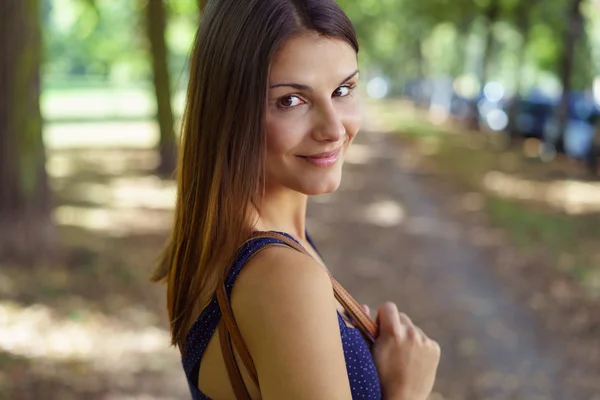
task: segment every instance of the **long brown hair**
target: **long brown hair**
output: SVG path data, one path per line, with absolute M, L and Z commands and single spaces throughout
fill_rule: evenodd
M 321 35 L 346 41 L 358 52 L 358 43 L 351 22 L 333 0 L 210 0 L 203 16 L 192 52 L 186 107 L 183 117 L 181 143 L 177 177 L 178 189 L 173 230 L 152 281 L 167 281 L 167 305 L 171 322 L 172 344 L 183 348 L 188 327 L 194 318 L 193 311 L 202 290 L 206 288 L 210 277 L 221 271 L 231 262 L 237 248 L 248 236 L 252 229 L 248 211 L 250 205 L 259 203 L 261 177 L 264 177 L 265 143 L 265 115 L 269 69 L 273 56 L 286 40 L 302 32 L 313 31 Z

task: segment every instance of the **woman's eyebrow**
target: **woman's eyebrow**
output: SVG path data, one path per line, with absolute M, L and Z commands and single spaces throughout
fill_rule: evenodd
M 342 81 L 340 84 L 341 85 L 342 85 L 353 78 L 353 77 L 359 73 L 359 71 L 358 69 L 356 70 Z
M 309 91 L 309 92 L 313 90 L 310 86 L 302 84 L 294 83 L 281 83 L 270 86 L 270 90 L 279 87 L 289 87 L 302 91 Z M 358 69 L 355 71 L 343 80 L 339 85 L 342 85 L 351 79 L 360 72 L 359 71 Z
M 280 87 L 289 87 L 302 91 L 312 91 L 311 87 L 306 85 L 294 83 L 281 83 L 270 86 L 270 89 L 272 89 Z

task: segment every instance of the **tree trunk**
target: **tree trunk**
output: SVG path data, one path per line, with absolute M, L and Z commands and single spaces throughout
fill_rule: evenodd
M 423 53 L 423 47 L 421 38 L 416 38 L 413 43 L 414 49 L 414 57 L 416 69 L 416 78 L 420 80 L 425 79 L 425 59 Z
M 171 92 L 168 67 L 168 57 L 165 39 L 166 19 L 166 14 L 163 0 L 148 0 L 147 13 L 147 29 L 151 50 L 153 70 L 155 94 L 157 103 L 157 115 L 160 131 L 160 141 L 159 145 L 160 161 L 157 172 L 160 176 L 167 177 L 171 177 L 176 167 L 177 157 L 177 146 L 174 128 L 174 120 L 171 102 Z
M 515 80 L 515 94 L 509 110 L 509 128 L 512 140 L 519 137 L 519 133 L 517 131 L 516 121 L 519 109 L 519 104 L 522 97 L 522 87 L 526 68 L 527 48 L 530 37 L 531 29 L 531 14 L 529 10 L 535 4 L 527 3 L 520 3 L 523 5 L 517 8 L 517 25 L 522 37 L 522 42 L 518 54 L 518 65 Z
M 417 37 L 413 43 L 413 58 L 415 61 L 415 77 L 418 83 L 418 91 L 417 96 L 414 102 L 416 107 L 421 108 L 425 108 L 429 107 L 430 101 L 430 96 L 427 89 L 427 85 L 425 81 L 426 75 L 426 62 L 425 58 L 423 54 L 422 45 L 422 41 Z
M 491 63 L 494 47 L 494 34 L 493 29 L 500 16 L 500 0 L 491 0 L 490 4 L 485 12 L 486 24 L 487 24 L 486 29 L 485 43 L 483 51 L 480 72 L 480 81 L 482 85 L 485 85 L 490 75 Z
M 17 261 L 23 263 L 34 263 L 38 258 L 47 257 L 57 242 L 54 228 L 51 217 L 51 199 L 45 165 L 46 158 L 42 135 L 42 121 L 39 103 L 41 50 L 40 11 L 38 0 L 1 0 L 0 6 L 0 259 Z
M 467 54 L 467 46 L 466 44 L 468 36 L 468 30 L 458 28 L 456 46 L 452 60 L 451 75 L 455 78 L 460 76 L 467 72 L 466 64 Z
M 557 112 L 558 122 L 558 136 L 554 143 L 558 151 L 564 151 L 564 138 L 568 117 L 568 96 L 571 89 L 572 73 L 575 53 L 575 49 L 578 40 L 583 32 L 583 17 L 580 7 L 582 0 L 572 0 L 568 12 L 568 23 L 564 38 L 560 72 L 560 78 L 563 89 L 560 104 Z
M 198 6 L 201 13 L 203 13 L 205 8 L 206 8 L 208 1 L 209 0 L 198 0 Z

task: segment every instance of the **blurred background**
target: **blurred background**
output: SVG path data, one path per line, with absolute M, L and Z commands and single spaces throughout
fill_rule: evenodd
M 389 299 L 441 344 L 443 357 L 432 399 L 600 399 L 600 62 L 600 0 L 338 0 L 354 23 L 361 43 L 360 59 L 365 126 L 346 160 L 344 183 L 337 193 L 313 199 L 309 211 L 309 228 L 332 271 L 357 299 L 374 307 Z M 186 399 L 189 395 L 176 350 L 170 348 L 163 287 L 149 284 L 148 277 L 171 225 L 178 129 L 187 81 L 188 53 L 206 0 L 0 0 L 0 399 Z

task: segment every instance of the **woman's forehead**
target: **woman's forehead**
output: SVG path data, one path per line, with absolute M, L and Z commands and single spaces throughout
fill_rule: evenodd
M 345 77 L 357 69 L 357 58 L 355 50 L 345 41 L 341 39 L 324 37 L 315 33 L 310 32 L 298 35 L 288 40 L 276 54 L 271 65 L 269 79 L 269 84 L 275 84 L 281 81 L 294 81 L 298 82 L 315 78 L 331 75 L 332 80 Z

